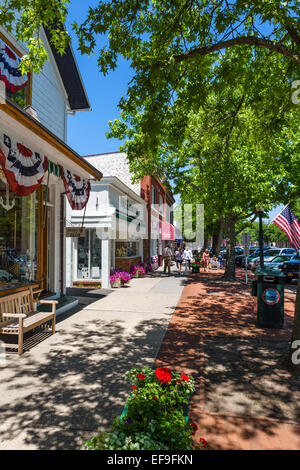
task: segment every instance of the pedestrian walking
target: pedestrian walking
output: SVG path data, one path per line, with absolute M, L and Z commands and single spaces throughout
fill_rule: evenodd
M 204 269 L 207 273 L 208 268 L 210 264 L 210 254 L 208 249 L 206 249 L 203 254 L 203 259 Z
M 193 256 L 192 251 L 187 247 L 186 247 L 183 254 L 183 259 L 185 262 L 185 271 L 187 271 L 187 269 L 191 270 L 191 263 Z
M 219 252 L 218 257 L 218 259 L 217 257 L 220 267 L 221 270 L 223 267 L 224 262 L 223 258 Z
M 176 265 L 178 272 L 179 275 L 181 275 L 182 261 L 183 263 L 182 251 L 179 247 L 175 253 L 175 257 Z
M 165 275 L 168 268 L 168 274 L 172 273 L 171 272 L 171 267 L 172 251 L 169 245 L 168 245 L 164 248 L 163 252 L 164 268 L 164 273 Z

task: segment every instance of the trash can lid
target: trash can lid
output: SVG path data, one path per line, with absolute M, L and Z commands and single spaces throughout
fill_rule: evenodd
M 285 275 L 280 269 L 271 267 L 266 267 L 262 268 L 260 267 L 255 271 L 255 275 L 258 276 L 272 276 L 281 277 L 285 277 Z

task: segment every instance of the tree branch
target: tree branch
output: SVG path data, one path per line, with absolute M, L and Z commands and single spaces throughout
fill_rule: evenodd
M 300 63 L 300 53 L 296 52 L 281 44 L 267 39 L 254 36 L 243 36 L 220 42 L 212 45 L 199 48 L 192 49 L 182 54 L 177 55 L 173 56 L 175 63 L 179 63 L 184 61 L 189 60 L 198 56 L 205 56 L 211 53 L 239 45 L 245 45 L 265 48 L 266 49 L 280 54 L 294 62 Z M 156 62 L 155 66 L 161 66 L 165 64 L 162 62 Z

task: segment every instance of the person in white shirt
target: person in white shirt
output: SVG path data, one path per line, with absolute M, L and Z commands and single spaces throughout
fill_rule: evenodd
M 186 247 L 183 254 L 183 258 L 185 262 L 186 271 L 191 269 L 191 263 L 193 256 L 192 251 L 187 247 Z

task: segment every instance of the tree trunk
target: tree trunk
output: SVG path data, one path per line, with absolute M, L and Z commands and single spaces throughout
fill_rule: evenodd
M 294 341 L 300 341 L 300 274 L 298 278 L 298 283 L 296 301 L 295 312 L 293 330 L 291 346 Z M 296 350 L 291 347 L 290 352 L 290 366 L 292 370 L 298 373 L 300 373 L 300 364 L 293 364 L 292 360 L 292 356 L 293 354 Z M 297 350 L 300 347 L 298 346 Z
M 219 221 L 219 223 L 217 231 L 218 232 L 213 235 L 213 247 L 212 245 L 213 254 L 218 255 L 222 241 L 222 240 L 224 225 L 222 216 L 220 216 Z
M 209 236 L 210 235 L 206 234 L 204 236 L 204 250 L 208 248 L 208 242 Z
M 224 275 L 224 280 L 231 281 L 236 280 L 235 273 L 235 247 L 236 235 L 235 237 L 236 228 L 235 230 L 236 221 L 234 216 L 230 216 L 229 222 L 227 227 L 227 231 L 226 260 L 226 267 Z

